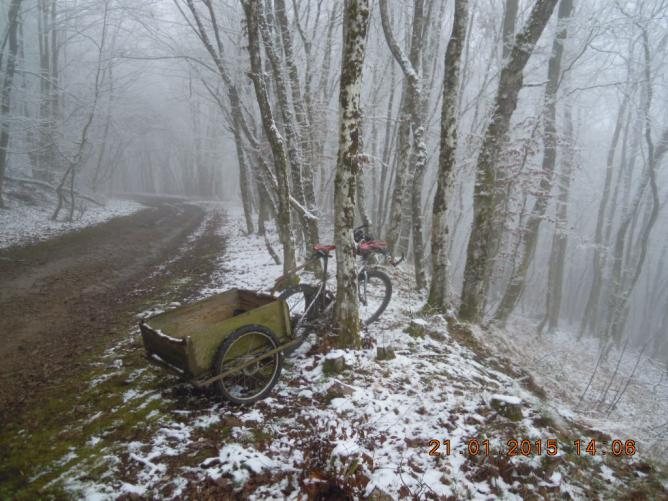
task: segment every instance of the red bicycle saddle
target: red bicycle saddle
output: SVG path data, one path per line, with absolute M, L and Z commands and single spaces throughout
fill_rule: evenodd
M 374 250 L 383 250 L 387 249 L 387 244 L 385 241 L 375 240 L 366 242 L 362 242 L 359 247 L 361 251 Z
M 314 247 L 313 247 L 315 251 L 322 251 L 327 252 L 332 251 L 336 249 L 336 246 L 332 245 L 314 245 Z

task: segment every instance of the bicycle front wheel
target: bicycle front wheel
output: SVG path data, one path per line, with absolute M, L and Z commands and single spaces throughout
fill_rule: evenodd
M 358 282 L 360 317 L 363 325 L 368 325 L 376 321 L 386 309 L 390 301 L 392 293 L 392 286 L 390 278 L 385 272 L 377 269 L 365 269 L 360 272 L 358 276 Z

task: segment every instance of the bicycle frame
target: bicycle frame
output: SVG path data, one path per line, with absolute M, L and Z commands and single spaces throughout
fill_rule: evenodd
M 317 290 L 310 302 L 306 307 L 304 313 L 295 326 L 294 330 L 297 332 L 307 321 L 309 314 L 321 298 L 324 297 L 327 290 L 328 274 L 328 261 L 331 256 L 326 251 L 318 250 L 310 260 L 319 259 L 322 261 L 321 265 L 322 273 Z M 358 276 L 366 272 L 368 265 L 367 259 L 369 255 L 360 255 L 362 258 L 362 264 L 357 271 Z M 360 297 L 360 301 L 365 305 L 367 304 L 366 296 L 367 292 L 366 283 L 366 274 L 363 286 L 363 291 L 357 291 Z M 334 302 L 332 301 L 323 308 L 322 312 L 325 316 L 333 309 Z

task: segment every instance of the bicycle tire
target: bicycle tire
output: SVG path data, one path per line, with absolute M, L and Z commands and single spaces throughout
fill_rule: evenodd
M 358 287 L 362 288 L 365 273 L 367 281 L 371 278 L 377 278 L 383 283 L 384 287 L 383 299 L 380 304 L 368 318 L 362 320 L 362 324 L 365 326 L 377 321 L 390 303 L 392 292 L 392 285 L 390 277 L 384 272 L 378 269 L 369 269 L 363 270 L 358 274 Z

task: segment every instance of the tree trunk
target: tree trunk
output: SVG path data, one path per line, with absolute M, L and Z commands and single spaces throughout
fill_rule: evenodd
M 9 117 L 11 109 L 11 93 L 15 71 L 17 51 L 18 47 L 17 40 L 17 33 L 19 22 L 19 12 L 21 4 L 21 0 L 12 0 L 9 6 L 8 15 L 8 55 L 2 87 L 2 94 L 0 98 L 0 208 L 4 208 L 4 203 L 2 195 L 3 183 L 6 170 L 7 160 L 7 150 L 9 143 L 10 132 Z
M 613 293 L 610 298 L 610 314 L 605 334 L 618 344 L 621 339 L 628 314 L 630 299 L 642 271 L 647 256 L 650 237 L 659 215 L 660 204 L 656 174 L 658 164 L 668 145 L 668 128 L 664 132 L 657 147 L 652 137 L 651 116 L 650 112 L 652 104 L 653 91 L 652 86 L 651 61 L 648 31 L 646 27 L 642 27 L 641 34 L 644 59 L 644 68 L 645 100 L 643 114 L 644 125 L 643 132 L 647 150 L 647 180 L 649 184 L 651 197 L 649 200 L 648 217 L 637 240 L 640 244 L 640 252 L 634 264 L 628 266 L 629 280 L 622 279 L 622 273 L 617 274 L 614 284 Z M 619 252 L 620 248 L 618 239 L 617 255 L 615 255 L 616 265 L 619 270 L 623 252 Z M 645 190 L 641 189 L 640 195 Z
M 576 144 L 574 132 L 572 113 L 570 105 L 566 103 L 565 110 L 565 134 L 566 142 L 564 155 L 558 188 L 558 192 L 555 227 L 552 240 L 550 256 L 548 267 L 548 279 L 546 301 L 546 310 L 544 318 L 537 330 L 541 336 L 546 326 L 549 333 L 557 329 L 561 310 L 562 294 L 566 252 L 568 241 L 568 205 L 571 179 L 573 170 L 575 166 L 575 148 Z
M 628 94 L 626 93 L 618 112 L 617 119 L 610 146 L 608 150 L 606 165 L 606 171 L 601 200 L 599 206 L 595 234 L 593 262 L 592 267 L 593 279 L 580 327 L 578 337 L 582 337 L 589 326 L 593 327 L 596 323 L 601 292 L 604 266 L 604 254 L 603 250 L 604 240 L 604 230 L 606 219 L 608 202 L 611 194 L 611 188 L 615 155 L 624 121 L 629 119 L 625 112 L 628 105 Z
M 296 267 L 294 245 L 291 228 L 290 197 L 288 182 L 288 176 L 289 166 L 285 143 L 277 128 L 269 100 L 268 93 L 263 76 L 259 37 L 259 25 L 260 19 L 258 2 L 252 1 L 244 3 L 248 32 L 249 51 L 251 64 L 251 79 L 253 83 L 265 133 L 269 140 L 275 162 L 278 187 L 278 211 L 276 219 L 283 246 L 283 259 L 284 273 Z
M 58 200 L 56 208 L 50 218 L 55 221 L 57 219 L 65 201 L 65 185 L 69 176 L 70 188 L 70 203 L 68 217 L 69 222 L 73 221 L 75 198 L 75 180 L 78 169 L 82 166 L 84 154 L 88 141 L 88 134 L 96 115 L 104 73 L 103 68 L 104 54 L 106 46 L 109 17 L 109 0 L 105 0 L 103 10 L 103 21 L 100 41 L 98 45 L 97 63 L 93 91 L 93 101 L 80 135 L 78 145 L 77 151 L 69 161 L 66 169 L 56 190 L 58 195 Z
M 248 177 L 248 169 L 241 139 L 241 128 L 239 124 L 239 118 L 235 115 L 234 120 L 233 133 L 239 168 L 239 181 L 242 203 L 246 225 L 246 232 L 250 236 L 254 231 L 252 216 L 252 201 L 250 185 Z
M 394 162 L 394 184 L 393 184 L 385 239 L 391 252 L 396 253 L 401 228 L 402 216 L 402 207 L 405 209 L 403 202 L 410 155 L 410 143 L 409 98 L 407 85 L 405 82 L 402 87 L 402 94 L 399 111 L 398 122 L 399 120 L 397 147 Z
M 268 20 L 258 7 L 259 27 L 264 43 L 264 47 L 272 68 L 276 93 L 286 136 L 288 158 L 290 163 L 292 178 L 292 192 L 297 201 L 302 205 L 307 207 L 302 174 L 303 168 L 301 144 L 301 139 L 290 104 L 283 72 L 282 63 L 275 48 Z M 319 242 L 317 219 L 305 217 L 303 213 L 297 213 L 300 220 L 299 229 L 304 232 L 309 249 Z
M 311 128 L 307 111 L 300 87 L 298 70 L 295 62 L 290 29 L 286 13 L 285 0 L 275 0 L 274 4 L 282 41 L 290 85 L 292 101 L 294 107 L 302 145 L 301 150 L 308 152 L 308 158 L 313 159 L 311 136 L 310 134 Z M 305 201 L 309 211 L 317 211 L 315 200 L 313 173 L 313 165 L 307 162 L 302 164 L 302 171 Z M 310 64 L 310 46 L 305 41 L 305 48 L 307 59 Z M 317 238 L 317 225 L 316 227 L 316 240 Z
M 463 320 L 477 322 L 482 319 L 485 302 L 487 277 L 492 258 L 488 237 L 493 231 L 492 223 L 495 215 L 494 196 L 496 184 L 496 159 L 506 139 L 512 115 L 517 105 L 518 95 L 523 83 L 523 70 L 556 5 L 557 0 L 537 0 L 523 30 L 517 35 L 510 55 L 501 72 L 491 121 L 486 129 L 477 163 L 474 193 L 474 210 L 473 225 L 468 245 L 460 314 Z
M 390 146 L 392 139 L 392 115 L 394 103 L 395 81 L 395 67 L 392 63 L 390 73 L 390 93 L 388 103 L 383 151 L 378 199 L 378 204 L 375 213 L 376 216 L 375 221 L 376 229 L 379 235 L 381 234 L 383 222 L 385 218 L 384 210 L 385 202 L 384 197 L 385 193 L 386 179 L 388 187 L 391 181 L 387 180 L 388 174 L 388 167 L 390 160 Z
M 505 0 L 502 34 L 502 61 L 504 64 L 510 55 L 512 50 L 515 34 L 515 30 L 518 12 L 519 0 Z
M 353 231 L 355 202 L 356 178 L 360 170 L 360 162 L 362 131 L 362 123 L 360 105 L 360 96 L 362 85 L 362 73 L 366 48 L 366 39 L 369 21 L 369 0 L 346 0 L 344 8 L 343 39 L 339 103 L 340 107 L 339 146 L 334 190 L 335 208 L 335 235 L 337 270 L 337 291 L 334 312 L 334 325 L 338 332 L 339 345 L 345 347 L 359 347 L 361 343 L 359 335 L 360 324 L 357 273 L 355 263 Z
M 371 221 L 368 210 L 367 205 L 367 192 L 365 184 L 364 175 L 363 171 L 361 169 L 357 176 L 356 195 L 357 201 L 356 199 L 357 210 L 362 224 L 366 226 L 369 229 L 371 226 Z
M 421 54 L 424 38 L 424 0 L 415 0 L 410 54 L 407 58 L 394 38 L 390 24 L 387 5 L 387 0 L 380 0 L 379 4 L 384 35 L 389 49 L 404 73 L 407 83 L 406 111 L 410 116 L 414 164 L 414 173 L 410 192 L 403 195 L 411 201 L 413 246 L 416 286 L 418 290 L 426 288 L 424 257 L 421 202 L 423 180 L 427 161 L 423 108 L 424 98 L 420 70 Z M 406 203 L 399 205 L 394 201 L 401 201 L 399 197 L 393 197 L 393 206 L 387 240 L 391 251 L 395 252 L 396 242 L 396 233 L 401 221 L 401 212 L 406 213 Z M 403 177 L 406 168 L 398 164 L 395 185 L 395 193 L 403 192 Z
M 448 264 L 449 231 L 447 226 L 448 198 L 451 190 L 455 163 L 458 137 L 457 128 L 458 107 L 457 106 L 460 82 L 461 57 L 466 35 L 468 12 L 468 0 L 456 0 L 452 32 L 446 51 L 441 120 L 441 130 L 439 164 L 437 179 L 437 186 L 432 209 L 431 257 L 432 265 L 432 277 L 427 304 L 429 308 L 442 313 L 446 312 L 450 295 Z
M 553 42 L 551 55 L 548 66 L 548 77 L 544 100 L 544 151 L 539 190 L 533 209 L 528 219 L 527 227 L 523 236 L 519 237 L 523 243 L 518 250 L 521 260 L 520 265 L 514 269 L 511 277 L 500 304 L 495 314 L 495 320 L 503 324 L 514 309 L 524 289 L 527 278 L 527 273 L 535 254 L 539 236 L 540 226 L 548 206 L 552 190 L 552 183 L 557 151 L 556 109 L 558 88 L 561 75 L 561 64 L 565 42 L 567 35 L 567 23 L 573 9 L 573 0 L 560 0 L 558 15 L 558 28 Z

